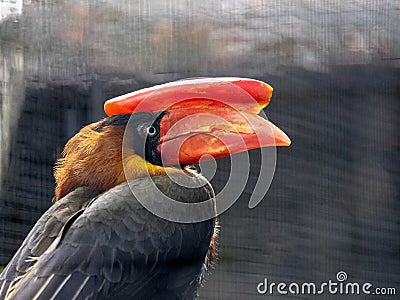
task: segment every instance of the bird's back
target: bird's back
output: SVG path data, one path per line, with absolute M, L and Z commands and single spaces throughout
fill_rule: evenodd
M 166 176 L 139 179 L 121 184 L 100 195 L 87 188 L 79 188 L 56 203 L 42 216 L 26 239 L 21 247 L 0 277 L 0 299 L 176 299 L 194 299 L 205 268 L 211 240 L 214 231 L 215 223 L 213 219 L 197 223 L 178 223 L 165 220 L 156 216 L 144 208 L 133 195 L 131 189 L 142 189 L 153 181 L 161 192 L 181 202 L 201 202 L 213 197 L 213 190 L 204 177 L 195 175 L 188 179 L 187 175 L 173 175 L 182 180 L 197 181 L 206 184 L 199 188 L 190 188 L 181 186 Z M 154 194 L 149 190 L 145 197 L 149 200 L 154 200 Z

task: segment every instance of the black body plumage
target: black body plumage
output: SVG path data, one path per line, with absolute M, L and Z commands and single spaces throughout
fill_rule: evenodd
M 168 176 L 159 176 L 151 178 L 140 178 L 128 183 L 123 183 L 101 194 L 84 187 L 78 188 L 54 204 L 38 221 L 0 277 L 0 299 L 147 299 L 194 299 L 208 260 L 207 256 L 215 226 L 215 220 L 184 224 L 167 221 L 154 215 L 143 207 L 133 195 L 130 188 L 145 186 L 151 179 L 165 195 L 183 202 L 201 202 L 214 197 L 212 188 L 205 178 L 199 175 L 184 179 L 205 182 L 202 188 L 186 188 L 174 183 Z M 150 192 L 147 197 L 153 197 Z

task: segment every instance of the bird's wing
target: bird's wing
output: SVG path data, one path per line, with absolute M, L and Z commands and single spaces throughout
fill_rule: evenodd
M 214 220 L 191 224 L 173 223 L 157 217 L 145 209 L 132 194 L 128 184 L 124 183 L 101 195 L 74 218 L 70 219 L 50 246 L 31 266 L 25 275 L 13 285 L 8 294 L 8 299 L 94 299 L 98 298 L 117 299 L 157 299 L 161 294 L 164 299 L 174 299 L 178 294 L 180 299 L 189 299 L 194 297 L 214 228 Z M 166 176 L 152 178 L 159 189 L 174 198 L 178 195 L 186 195 L 178 201 L 200 202 L 208 199 L 214 195 L 210 186 L 194 189 L 186 188 L 174 183 Z M 147 186 L 152 179 L 142 178 L 129 183 L 131 188 Z M 36 236 L 37 224 L 29 236 Z M 149 190 L 147 197 L 151 198 L 155 195 Z M 42 225 L 42 229 L 47 227 Z
M 0 275 L 0 299 L 4 299 L 10 283 L 16 280 L 28 272 L 32 266 L 36 263 L 38 259 L 49 247 L 59 234 L 66 222 L 76 213 L 84 209 L 85 207 L 99 193 L 85 187 L 80 187 L 50 207 L 40 218 L 30 232 L 10 262 Z

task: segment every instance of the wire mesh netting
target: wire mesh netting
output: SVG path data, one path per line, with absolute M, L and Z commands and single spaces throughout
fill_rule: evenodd
M 53 166 L 67 140 L 83 126 L 104 116 L 103 104 L 106 99 L 147 86 L 188 77 L 232 76 L 251 77 L 270 83 L 274 88 L 272 102 L 264 112 L 290 136 L 293 144 L 287 148 L 279 148 L 276 172 L 271 188 L 262 203 L 253 210 L 246 208 L 258 175 L 259 157 L 257 150 L 250 152 L 252 167 L 248 185 L 239 201 L 219 218 L 221 226 L 217 260 L 200 292 L 200 299 L 250 299 L 258 297 L 256 286 L 266 277 L 273 282 L 322 282 L 335 278 L 338 271 L 345 270 L 352 282 L 371 282 L 375 286 L 400 288 L 399 114 L 400 110 L 400 4 L 396 0 L 373 1 L 280 1 L 248 0 L 222 1 L 99 1 L 0 1 L 0 115 L 1 121 L 0 184 L 0 265 L 7 264 L 35 222 L 50 205 L 54 192 Z M 222 188 L 229 170 L 229 159 L 225 158 L 218 161 L 218 172 L 212 183 L 217 190 Z M 308 298 L 297 294 L 289 299 Z M 336 296 L 325 294 L 326 300 Z

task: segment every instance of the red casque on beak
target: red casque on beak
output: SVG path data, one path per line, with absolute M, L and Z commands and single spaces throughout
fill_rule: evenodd
M 272 88 L 263 82 L 251 79 L 235 78 L 207 78 L 181 81 L 157 86 L 118 97 L 105 102 L 105 110 L 108 115 L 149 111 L 167 111 L 160 122 L 160 139 L 158 150 L 161 154 L 164 166 L 180 164 L 195 164 L 206 154 L 216 158 L 222 157 L 252 149 L 269 146 L 288 146 L 291 142 L 285 133 L 269 121 L 257 115 L 264 107 L 268 105 L 272 94 Z

